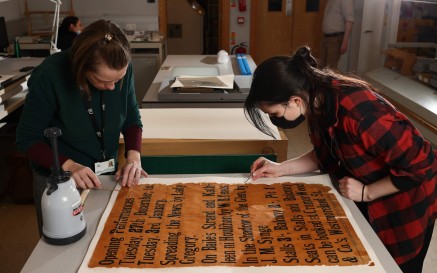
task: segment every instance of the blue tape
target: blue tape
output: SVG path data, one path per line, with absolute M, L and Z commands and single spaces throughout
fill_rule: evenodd
M 242 56 L 241 54 L 237 54 L 237 61 L 240 71 L 242 75 L 247 75 L 247 72 L 243 61 Z
M 242 60 L 246 70 L 246 75 L 252 75 L 252 73 L 246 57 L 243 53 L 242 58 Z

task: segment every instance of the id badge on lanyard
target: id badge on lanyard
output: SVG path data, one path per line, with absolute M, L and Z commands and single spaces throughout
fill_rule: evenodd
M 99 175 L 110 172 L 114 172 L 115 170 L 115 160 L 113 159 L 108 160 L 103 162 L 98 162 L 94 164 L 95 166 L 95 171 L 96 175 Z
M 101 147 L 102 161 L 94 163 L 94 167 L 96 175 L 100 175 L 106 173 L 115 171 L 115 160 L 113 159 L 106 160 L 106 151 L 104 141 L 104 136 L 105 114 L 106 109 L 102 92 L 100 92 L 101 119 L 101 128 L 99 128 L 93 109 L 91 105 L 90 101 L 84 98 L 84 103 L 87 109 L 87 111 L 95 131 L 96 135 Z

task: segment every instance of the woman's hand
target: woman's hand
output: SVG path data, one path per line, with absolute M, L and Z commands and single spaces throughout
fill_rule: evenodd
M 350 177 L 346 176 L 338 180 L 339 182 L 339 186 L 340 194 L 345 197 L 351 200 L 358 202 L 369 201 L 367 197 L 367 192 L 366 194 L 367 189 L 366 185 L 355 179 Z
M 116 172 L 116 180 L 121 184 L 119 185 L 124 186 L 131 187 L 138 184 L 141 177 L 141 176 L 146 177 L 149 175 L 142 169 L 140 161 L 130 161 Z
M 383 178 L 370 184 L 366 185 L 357 180 L 350 177 L 344 177 L 339 180 L 339 187 L 341 195 L 345 197 L 354 201 L 361 202 L 369 202 L 375 200 L 384 196 L 387 196 L 401 191 L 397 188 L 396 188 L 391 180 L 390 175 Z
M 261 157 L 252 163 L 250 170 L 252 174 L 252 180 L 254 181 L 259 178 L 266 177 L 270 177 L 272 178 L 280 176 L 284 174 L 281 171 L 280 164 L 269 160 L 263 157 Z
M 72 174 L 71 178 L 72 177 L 76 183 L 76 187 L 84 189 L 90 189 L 98 187 L 101 187 L 101 183 L 98 178 L 96 174 L 88 167 L 82 165 L 70 159 L 62 164 L 62 168 L 66 171 L 70 171 Z

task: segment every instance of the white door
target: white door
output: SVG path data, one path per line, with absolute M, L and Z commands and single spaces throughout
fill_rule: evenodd
M 360 40 L 360 47 L 358 56 L 357 71 L 359 73 L 364 73 L 379 67 L 383 64 L 385 56 L 383 49 L 382 35 L 383 33 L 385 9 L 386 0 L 354 0 L 357 2 L 363 2 L 363 13 L 361 25 Z

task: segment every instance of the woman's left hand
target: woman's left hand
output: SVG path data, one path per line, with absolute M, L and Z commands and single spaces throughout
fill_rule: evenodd
M 141 177 L 141 176 L 146 177 L 149 175 L 142 169 L 141 164 L 141 163 L 136 161 L 132 161 L 130 162 L 126 162 L 128 163 L 117 171 L 115 176 L 117 181 L 119 182 L 121 186 L 124 186 L 131 187 L 138 184 Z
M 364 184 L 357 180 L 353 178 L 346 176 L 338 180 L 339 182 L 339 186 L 340 194 L 345 197 L 354 201 L 359 202 L 366 201 L 366 195 L 363 188 Z

